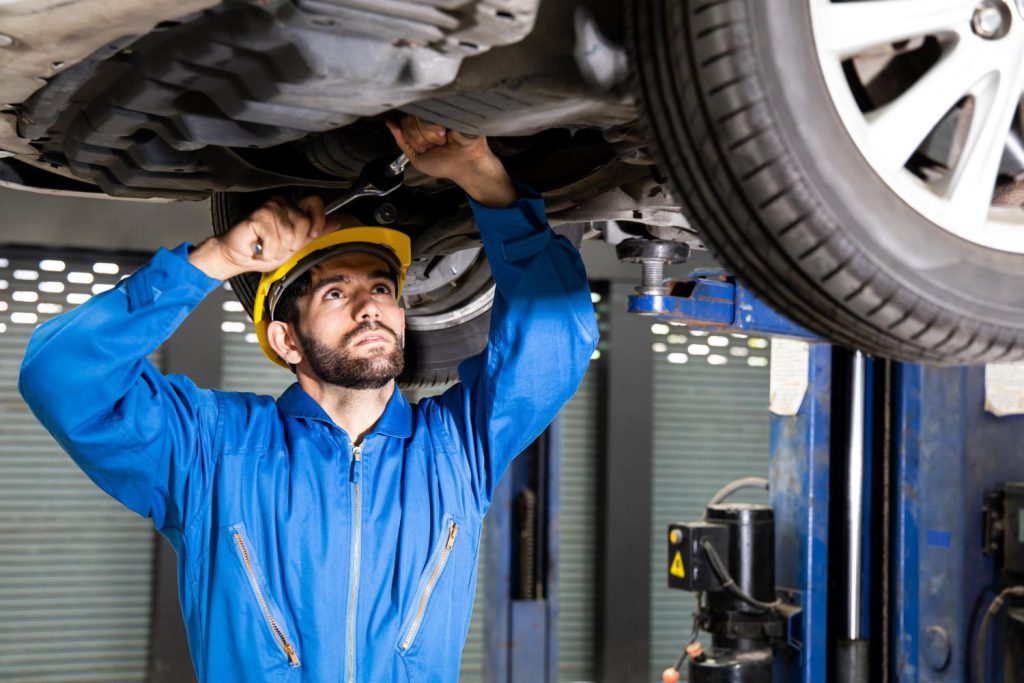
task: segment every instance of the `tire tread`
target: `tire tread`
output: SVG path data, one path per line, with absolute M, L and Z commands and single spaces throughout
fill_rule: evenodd
M 718 258 L 764 299 L 799 323 L 844 345 L 907 361 L 941 364 L 1021 359 L 1019 334 L 943 311 L 902 287 L 849 242 L 798 171 L 772 119 L 751 36 L 753 29 L 747 13 L 748 3 L 762 0 L 717 0 L 710 2 L 659 0 L 626 0 L 625 26 L 633 69 L 633 81 L 642 119 L 660 170 L 667 175 L 687 214 Z M 943 347 L 962 336 L 968 339 L 961 348 L 951 352 Z M 979 339 L 989 342 L 974 352 Z

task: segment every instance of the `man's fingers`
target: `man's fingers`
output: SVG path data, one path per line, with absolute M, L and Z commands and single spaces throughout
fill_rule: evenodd
M 310 220 L 310 226 L 305 241 L 309 241 L 318 237 L 324 233 L 326 221 L 326 216 L 324 213 L 324 202 L 318 195 L 310 195 L 299 200 L 298 205 Z
M 448 134 L 448 139 L 455 142 L 460 146 L 468 146 L 476 144 L 486 144 L 486 137 L 482 135 L 468 135 L 452 129 Z
M 402 122 L 403 132 L 406 138 L 418 153 L 425 153 L 438 146 L 446 145 L 446 128 L 426 123 L 414 116 L 405 116 Z
M 274 225 L 277 221 L 274 211 L 270 207 L 263 205 L 251 214 L 245 222 L 247 233 L 245 240 L 249 253 L 257 260 L 266 260 L 268 256 L 268 248 L 273 249 Z
M 283 245 L 289 254 L 301 248 L 308 240 L 308 236 L 312 227 L 312 221 L 310 217 L 304 210 L 292 203 L 287 203 L 283 206 L 286 216 L 287 224 L 282 232 Z
M 444 126 L 428 123 L 418 118 L 414 118 L 417 132 L 422 140 L 427 143 L 433 145 L 442 145 L 447 144 L 447 130 Z
M 265 242 L 271 242 L 271 244 L 264 244 L 268 260 L 277 261 L 282 260 L 287 257 L 294 230 L 293 212 L 298 213 L 293 209 L 289 210 L 289 202 L 283 198 L 275 197 L 268 201 L 266 205 L 273 213 L 274 219 L 271 226 L 272 234 L 265 237 Z
M 414 162 L 417 154 L 417 153 L 408 142 L 402 129 L 399 125 L 391 121 L 387 121 L 386 124 L 395 139 L 396 143 L 402 151 Z

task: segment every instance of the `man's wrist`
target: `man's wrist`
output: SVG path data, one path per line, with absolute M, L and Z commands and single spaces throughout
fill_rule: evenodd
M 451 179 L 457 184 L 477 203 L 493 208 L 503 208 L 509 206 L 517 199 L 518 195 L 514 186 L 504 167 L 496 157 L 491 157 L 467 168 L 464 176 Z
M 189 250 L 189 262 L 209 277 L 219 280 L 226 280 L 245 272 L 226 257 L 221 242 L 215 237 L 210 237 Z

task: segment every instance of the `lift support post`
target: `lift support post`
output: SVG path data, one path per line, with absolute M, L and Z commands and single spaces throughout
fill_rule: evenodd
M 987 492 L 1024 478 L 1024 416 L 997 417 L 985 411 L 985 367 L 939 368 L 869 359 L 864 363 L 862 462 L 858 463 L 864 482 L 859 531 L 862 551 L 858 577 L 850 577 L 844 544 L 842 508 L 850 474 L 842 431 L 849 427 L 851 352 L 835 348 L 778 314 L 724 272 L 699 271 L 685 281 L 670 283 L 668 293 L 642 293 L 629 297 L 628 311 L 700 329 L 784 336 L 808 342 L 807 391 L 795 415 L 771 415 L 770 500 L 776 523 L 775 572 L 779 595 L 802 608 L 791 627 L 790 647 L 775 658 L 774 681 L 812 683 L 830 680 L 890 680 L 904 682 L 947 682 L 972 680 L 977 624 L 997 585 L 997 565 L 984 553 L 982 514 Z M 849 641 L 848 624 L 854 623 L 863 646 L 863 671 L 840 667 L 843 641 Z M 987 681 L 1002 681 L 1004 673 L 1000 638 L 989 634 Z M 857 591 L 842 590 L 855 583 Z

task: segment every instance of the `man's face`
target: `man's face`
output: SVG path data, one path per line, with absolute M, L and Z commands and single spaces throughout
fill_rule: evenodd
M 395 284 L 386 262 L 373 255 L 362 252 L 349 252 L 330 258 L 311 269 L 312 282 L 309 293 L 299 301 L 299 328 L 296 332 L 303 359 L 308 363 L 311 372 L 325 382 L 352 389 L 380 389 L 401 373 L 404 365 L 404 310 L 398 306 Z

